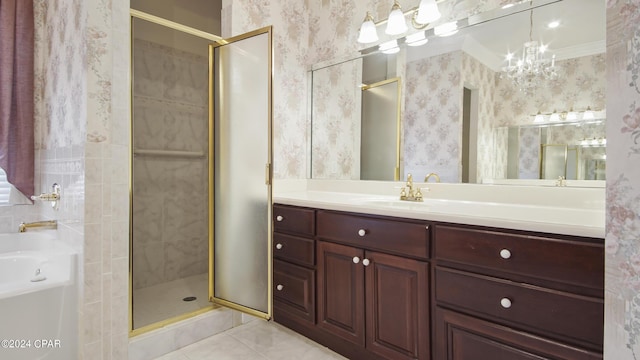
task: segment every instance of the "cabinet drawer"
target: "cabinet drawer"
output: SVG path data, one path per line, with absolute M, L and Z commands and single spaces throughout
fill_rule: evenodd
M 310 239 L 287 235 L 286 234 L 274 233 L 273 244 L 273 251 L 274 257 L 280 259 L 296 263 L 300 265 L 313 267 L 315 264 L 315 249 L 314 240 Z
M 602 348 L 603 340 L 604 304 L 602 299 L 587 297 L 479 275 L 444 268 L 435 267 L 435 299 L 439 305 L 453 307 L 493 321 L 506 323 L 541 335 L 550 336 L 583 345 L 588 345 L 592 348 Z
M 597 289 L 604 289 L 604 244 L 586 242 L 531 235 L 524 235 L 485 230 L 436 225 L 434 234 L 435 238 L 434 255 L 436 259 L 492 269 Z
M 291 233 L 312 236 L 315 234 L 314 210 L 310 209 L 296 207 L 283 205 L 274 205 L 273 210 L 274 231 Z
M 602 351 L 595 352 L 517 330 L 511 328 L 440 308 L 437 307 L 434 314 L 435 344 L 434 359 L 463 360 L 477 360 L 481 355 L 482 359 L 537 360 L 569 359 L 574 360 L 602 360 Z
M 289 315 L 293 315 L 308 322 L 315 323 L 315 271 L 310 269 L 291 264 L 278 260 L 274 260 L 273 269 L 273 279 L 274 309 L 278 309 Z
M 429 226 L 425 223 L 400 220 L 393 220 L 325 211 L 318 211 L 317 218 L 318 237 L 322 239 L 356 246 L 360 248 L 378 250 L 423 259 L 427 259 L 429 255 Z

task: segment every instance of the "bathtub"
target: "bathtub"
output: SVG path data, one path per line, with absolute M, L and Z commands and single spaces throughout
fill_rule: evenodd
M 0 359 L 25 360 L 40 359 L 45 360 L 77 359 L 77 346 L 78 300 L 76 268 L 77 255 L 73 249 L 56 240 L 54 232 L 34 232 L 17 234 L 0 234 Z

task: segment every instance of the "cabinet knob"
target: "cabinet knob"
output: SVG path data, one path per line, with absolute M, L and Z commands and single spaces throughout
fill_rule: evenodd
M 352 260 L 354 264 L 358 264 L 360 261 L 359 257 L 356 256 L 355 258 L 354 256 Z
M 358 231 L 358 235 L 362 237 L 366 235 L 366 230 L 364 229 L 359 229 Z
M 276 221 L 280 222 L 284 220 L 284 217 L 280 215 L 279 215 L 277 216 L 276 217 Z
M 283 245 L 281 243 L 278 243 L 278 245 L 277 243 L 275 247 L 277 247 L 275 248 L 279 250 L 283 248 Z
M 507 249 L 502 249 L 500 252 L 500 254 L 501 258 L 505 259 L 509 259 L 511 256 L 511 252 Z
M 282 291 L 284 287 L 283 285 L 279 284 L 276 286 L 276 288 L 278 291 Z
M 365 258 L 365 259 L 362 260 L 362 263 L 364 266 L 368 266 L 370 264 L 370 260 Z
M 512 305 L 512 301 L 508 298 L 504 297 L 506 298 L 502 298 L 500 301 L 501 306 L 506 309 L 510 308 Z

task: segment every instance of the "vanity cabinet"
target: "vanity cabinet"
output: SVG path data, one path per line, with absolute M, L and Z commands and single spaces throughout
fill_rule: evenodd
M 604 243 L 602 239 L 521 231 L 280 205 L 274 205 L 274 285 L 273 308 L 274 320 L 352 359 L 381 360 L 385 359 L 456 360 L 602 359 L 604 316 Z
M 364 348 L 386 359 L 429 359 L 429 330 L 428 263 L 339 244 L 318 241 L 318 327 L 332 334 Z
M 315 292 L 316 288 L 315 281 L 315 210 L 311 209 L 278 205 L 274 205 L 273 212 L 274 225 L 273 242 L 273 314 L 276 321 L 286 320 L 306 324 L 315 324 L 316 319 Z
M 429 359 L 429 266 L 426 260 L 429 256 L 430 226 L 423 221 L 411 221 L 330 211 L 317 210 L 317 302 L 318 328 L 363 348 L 385 359 Z
M 491 359 L 602 359 L 604 312 L 604 253 L 602 240 L 545 234 L 541 235 L 512 231 L 458 225 L 436 224 L 434 232 L 433 282 L 434 320 L 434 354 L 436 359 L 459 360 L 476 359 L 479 351 L 486 352 Z

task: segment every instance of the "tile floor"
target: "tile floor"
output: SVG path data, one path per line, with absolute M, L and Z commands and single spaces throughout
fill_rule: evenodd
M 204 273 L 140 289 L 134 290 L 133 295 L 133 301 L 134 327 L 137 328 L 156 322 L 194 311 L 211 305 L 208 301 L 208 273 Z M 181 299 L 190 296 L 196 296 L 197 300 L 186 302 Z
M 158 360 L 255 360 L 336 360 L 345 358 L 318 344 L 278 324 L 261 320 L 256 320 L 213 336 L 155 359 Z

